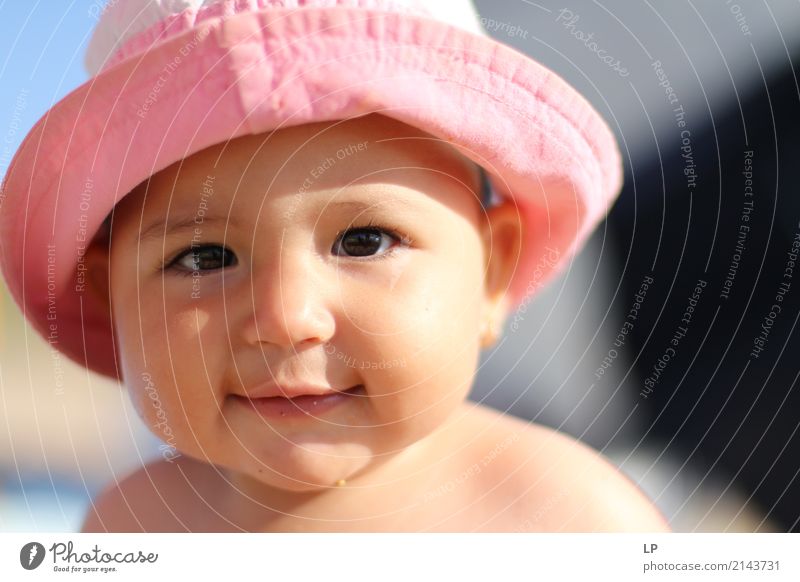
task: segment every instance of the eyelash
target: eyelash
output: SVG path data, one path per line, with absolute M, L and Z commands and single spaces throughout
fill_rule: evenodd
M 334 244 L 336 244 L 348 233 L 352 231 L 367 230 L 377 230 L 392 237 L 396 241 L 398 246 L 407 247 L 413 244 L 415 240 L 401 232 L 370 219 L 365 225 L 355 225 L 346 229 L 338 234 Z M 397 246 L 394 246 L 382 254 L 366 257 L 344 257 L 359 262 L 370 262 L 383 260 L 390 257 L 395 253 Z
M 376 230 L 388 235 L 395 240 L 398 246 L 405 247 L 412 245 L 414 241 L 412 238 L 397 230 L 370 219 L 366 224 L 352 226 L 339 233 L 335 240 L 334 245 L 337 245 L 342 238 L 348 233 L 352 231 L 367 230 Z M 179 276 L 187 277 L 193 275 L 194 271 L 176 267 L 177 263 L 188 254 L 193 251 L 207 247 L 219 246 L 225 248 L 223 244 L 211 242 L 196 245 L 192 248 L 183 249 L 159 267 L 159 271 L 170 271 Z M 382 254 L 366 257 L 344 257 L 359 262 L 370 262 L 383 260 L 393 255 L 397 247 L 394 246 Z

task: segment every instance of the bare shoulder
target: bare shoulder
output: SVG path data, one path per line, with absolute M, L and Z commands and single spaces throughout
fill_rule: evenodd
M 199 516 L 212 514 L 213 491 L 202 484 L 211 482 L 213 467 L 187 457 L 180 457 L 171 461 L 163 460 L 153 461 L 118 482 L 111 484 L 94 499 L 81 528 L 81 532 L 174 532 L 197 531 Z
M 483 407 L 476 407 L 474 414 L 479 425 L 487 426 L 478 463 L 484 475 L 484 486 L 493 492 L 493 508 L 497 515 L 494 528 L 509 531 L 557 531 L 590 532 L 594 531 L 663 532 L 670 531 L 667 521 L 641 489 L 598 451 L 564 433 Z

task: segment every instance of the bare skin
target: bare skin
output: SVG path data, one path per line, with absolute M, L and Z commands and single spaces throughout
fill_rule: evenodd
M 238 494 L 231 503 L 231 483 L 223 469 L 186 457 L 152 463 L 102 493 L 86 520 L 82 531 L 165 532 L 547 532 L 670 532 L 667 522 L 645 495 L 613 466 L 583 444 L 551 429 L 531 424 L 474 403 L 465 403 L 453 424 L 443 429 L 438 444 L 440 456 L 433 466 L 411 477 L 401 491 L 376 489 L 377 499 L 367 507 L 362 493 L 345 485 L 317 494 L 296 498 L 292 515 L 282 513 Z M 457 442 L 482 430 L 482 434 L 475 444 L 457 451 Z M 337 518 L 319 519 L 333 507 L 346 507 Z
M 375 115 L 341 123 L 308 125 L 281 130 L 269 136 L 249 136 L 210 148 L 162 171 L 126 197 L 115 211 L 111 252 L 96 244 L 87 254 L 94 291 L 110 300 L 124 382 L 141 417 L 157 436 L 174 443 L 181 456 L 148 465 L 99 496 L 83 527 L 88 531 L 666 531 L 665 520 L 639 490 L 593 450 L 558 433 L 466 401 L 481 351 L 497 339 L 489 330 L 498 329 L 510 309 L 504 296 L 518 258 L 522 228 L 513 204 L 505 203 L 483 211 L 477 201 L 477 168 L 447 144 L 399 122 Z M 282 416 L 244 405 L 270 380 L 330 386 L 338 391 L 361 385 L 363 392 L 320 414 Z M 343 239 L 367 228 L 379 248 L 357 257 Z

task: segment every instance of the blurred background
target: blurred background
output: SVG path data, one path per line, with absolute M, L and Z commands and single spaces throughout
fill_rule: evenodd
M 588 1 L 475 0 L 489 34 L 530 55 L 563 76 L 594 104 L 619 138 L 625 163 L 625 187 L 617 204 L 567 271 L 510 318 L 520 323 L 483 356 L 471 398 L 509 413 L 557 428 L 598 449 L 653 498 L 676 531 L 800 531 L 800 401 L 797 321 L 800 314 L 800 281 L 791 281 L 766 343 L 757 354 L 753 350 L 783 277 L 800 218 L 800 91 L 797 78 L 800 55 L 800 3 L 779 1 Z M 4 287 L 0 296 L 0 531 L 76 531 L 91 499 L 105 485 L 159 456 L 158 442 L 141 424 L 121 388 L 59 357 L 24 321 Z M 0 3 L 0 173 L 4 174 L 22 138 L 49 107 L 88 78 L 81 63 L 93 27 L 105 1 L 74 0 L 70 2 Z M 666 352 L 677 332 L 681 336 L 673 354 Z M 689 321 L 685 316 L 692 294 L 697 296 Z

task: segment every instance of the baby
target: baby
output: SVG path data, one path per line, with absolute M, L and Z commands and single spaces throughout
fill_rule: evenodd
M 529 285 L 531 269 L 542 256 L 557 256 L 562 266 L 606 209 L 619 187 L 617 154 L 606 128 L 584 100 L 529 59 L 463 27 L 475 16 L 466 2 L 441 2 L 458 16 L 453 23 L 417 2 L 321 2 L 210 2 L 151 17 L 135 35 L 115 40 L 96 78 L 100 91 L 116 91 L 126 110 L 118 114 L 103 106 L 112 123 L 74 125 L 83 148 L 101 130 L 106 147 L 66 153 L 73 160 L 40 177 L 28 196 L 39 199 L 32 217 L 22 213 L 21 176 L 33 176 L 32 142 L 64 150 L 65 135 L 37 125 L 14 160 L 5 184 L 3 266 L 10 288 L 40 333 L 55 325 L 61 350 L 95 371 L 121 379 L 143 421 L 174 450 L 104 491 L 93 504 L 82 531 L 250 531 L 669 531 L 665 520 L 639 489 L 596 452 L 570 437 L 467 401 L 482 348 L 490 347 Z M 33 264 L 54 246 L 54 318 L 47 310 Z M 34 225 L 43 212 L 53 212 L 54 240 L 32 241 L 15 222 Z M 56 196 L 46 178 L 57 175 L 92 184 L 84 210 L 80 190 Z M 109 22 L 145 12 L 121 0 L 102 16 Z M 138 76 L 167 62 L 154 98 Z M 522 89 L 530 84 L 523 67 L 543 82 L 527 104 Z M 244 72 L 268 61 L 275 78 Z M 74 102 L 92 99 L 90 88 L 67 97 Z M 222 55 L 236 55 L 217 71 Z

